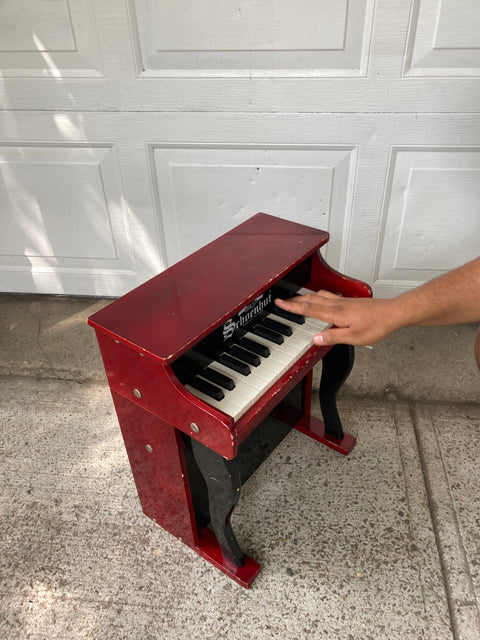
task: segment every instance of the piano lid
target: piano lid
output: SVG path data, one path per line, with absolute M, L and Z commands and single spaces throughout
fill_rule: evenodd
M 124 341 L 160 360 L 172 361 L 255 298 L 258 294 L 302 262 L 328 241 L 329 233 L 265 214 L 259 213 L 230 231 L 110 304 L 90 317 L 88 321 L 91 326 Z

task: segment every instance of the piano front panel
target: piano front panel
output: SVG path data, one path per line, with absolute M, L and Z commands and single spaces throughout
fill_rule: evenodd
M 328 351 L 328 347 L 320 349 L 312 347 L 291 365 L 242 415 L 236 423 L 232 418 L 220 409 L 197 397 L 181 384 L 171 369 L 153 360 L 147 354 L 142 356 L 132 348 L 108 336 L 98 333 L 98 339 L 110 388 L 124 398 L 204 444 L 229 460 L 236 456 L 238 445 L 322 357 Z M 192 423 L 198 427 L 198 432 L 192 430 Z

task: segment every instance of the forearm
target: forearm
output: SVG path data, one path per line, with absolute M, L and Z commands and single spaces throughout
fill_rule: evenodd
M 277 299 L 276 304 L 287 311 L 320 319 L 334 326 L 316 335 L 314 341 L 318 346 L 342 343 L 356 345 L 366 345 L 378 342 L 400 328 L 410 326 L 428 326 L 457 324 L 480 321 L 480 258 L 408 292 L 391 299 L 344 298 L 327 291 L 323 291 L 283 301 Z
M 433 326 L 466 323 L 480 321 L 480 258 L 470 262 L 413 290 L 398 296 L 392 300 L 392 306 L 398 326 Z

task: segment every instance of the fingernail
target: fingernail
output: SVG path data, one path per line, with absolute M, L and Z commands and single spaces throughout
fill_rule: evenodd
M 320 346 L 324 345 L 325 341 L 324 336 L 321 334 L 319 334 L 314 336 L 313 341 L 315 345 Z

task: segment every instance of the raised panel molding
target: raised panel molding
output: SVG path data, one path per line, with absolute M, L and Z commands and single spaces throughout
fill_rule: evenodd
M 357 161 L 357 148 L 350 146 L 294 146 L 288 147 L 270 146 L 262 147 L 234 145 L 224 146 L 211 145 L 195 146 L 169 145 L 151 145 L 149 149 L 157 214 L 163 234 L 163 245 L 168 264 L 171 265 L 260 211 L 332 232 L 324 254 L 332 265 L 341 269 L 345 262 Z
M 411 18 L 405 58 L 404 74 L 416 76 L 480 76 L 480 4 L 478 0 L 413 0 Z
M 0 5 L 0 75 L 7 77 L 52 77 L 56 78 L 69 77 L 98 77 L 102 75 L 101 69 L 93 0 L 16 0 L 1 0 Z
M 383 210 L 383 216 L 374 284 L 377 292 L 388 293 L 407 289 L 479 256 L 480 220 L 478 204 L 480 200 L 480 147 L 398 147 L 393 148 Z
M 19 281 L 24 283 L 20 290 L 51 293 L 76 292 L 64 283 L 71 278 L 80 284 L 83 277 L 91 295 L 92 286 L 99 295 L 105 295 L 101 284 L 117 273 L 135 274 L 135 264 L 117 162 L 112 146 L 63 145 L 0 145 L 0 213 L 3 232 L 0 236 L 0 288 L 4 291 L 15 291 Z M 25 284 L 31 280 L 30 290 Z
M 182 0 L 173 3 L 169 0 L 129 0 L 130 18 L 135 41 L 139 75 L 146 76 L 366 76 L 374 7 L 374 0 L 322 0 L 300 0 L 294 3 L 289 0 L 277 0 L 274 4 L 256 0 L 248 0 L 238 4 L 211 0 L 198 0 L 194 3 Z

